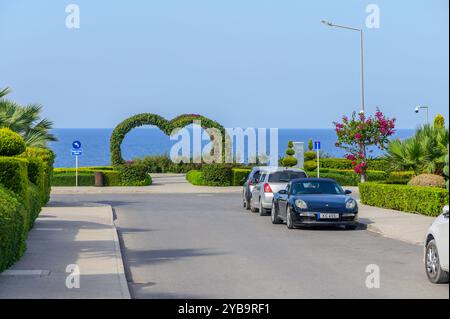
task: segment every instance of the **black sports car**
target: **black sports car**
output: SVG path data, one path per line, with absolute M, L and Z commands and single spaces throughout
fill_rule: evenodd
M 287 185 L 286 189 L 280 191 L 274 195 L 271 214 L 272 218 L 272 223 L 277 224 L 281 223 L 285 221 L 288 228 L 291 229 L 297 226 L 319 225 L 326 226 L 344 226 L 348 229 L 356 229 L 358 222 L 358 206 L 356 201 L 350 196 L 351 192 L 348 190 L 344 191 L 340 185 L 335 181 L 331 179 L 321 178 L 304 178 L 293 180 Z

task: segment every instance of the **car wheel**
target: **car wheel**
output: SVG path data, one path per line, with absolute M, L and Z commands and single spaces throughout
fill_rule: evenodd
M 276 206 L 274 201 L 272 204 L 271 215 L 271 219 L 273 224 L 279 224 L 281 223 L 281 219 L 278 216 L 278 211 L 276 210 Z
M 439 255 L 437 249 L 436 245 L 435 240 L 431 240 L 426 246 L 425 265 L 427 276 L 430 282 L 435 283 L 443 283 L 449 281 L 449 274 L 442 269 L 440 265 Z
M 258 211 L 258 208 L 253 207 L 252 202 L 250 199 L 249 207 L 250 211 L 254 213 Z
M 288 206 L 286 210 L 286 224 L 288 229 L 294 229 L 294 225 L 293 223 L 291 210 Z
M 259 210 L 260 216 L 266 216 L 267 214 L 267 210 L 262 206 L 262 202 L 260 198 L 259 205 Z

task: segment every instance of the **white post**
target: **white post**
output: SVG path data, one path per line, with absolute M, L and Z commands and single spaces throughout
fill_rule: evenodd
M 78 187 L 78 155 L 75 156 L 76 160 L 76 187 Z
M 317 178 L 320 178 L 320 153 L 319 153 L 320 151 L 318 147 L 316 151 L 317 153 Z

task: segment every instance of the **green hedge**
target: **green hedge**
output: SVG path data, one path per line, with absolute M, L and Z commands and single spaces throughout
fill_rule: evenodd
M 230 165 L 224 164 L 208 164 L 202 166 L 203 177 L 205 184 L 213 186 L 230 186 L 232 182 L 232 169 Z
M 79 176 L 83 175 L 82 180 L 83 185 L 79 184 L 81 186 L 95 186 L 95 172 L 99 172 L 103 174 L 104 186 L 121 186 L 121 184 L 119 172 L 112 170 L 112 167 L 102 166 L 96 167 L 80 167 L 78 171 L 79 172 Z M 52 186 L 75 186 L 75 176 L 76 172 L 75 168 L 56 168 L 54 171 L 54 176 L 52 180 Z M 85 176 L 90 176 L 89 178 Z
M 346 159 L 340 158 L 320 158 L 320 168 L 341 169 L 353 169 L 352 165 L 352 161 Z M 369 170 L 384 171 L 389 171 L 391 170 L 389 162 L 385 159 L 368 159 L 367 161 Z
M 235 186 L 242 186 L 244 182 L 245 179 L 247 178 L 251 171 L 251 169 L 241 168 L 233 168 L 232 171 L 232 185 Z
M 359 189 L 361 201 L 363 204 L 408 212 L 412 212 L 430 216 L 437 216 L 441 213 L 444 206 L 449 204 L 449 194 L 447 190 L 439 188 L 429 187 L 416 187 L 404 185 L 399 185 L 385 184 L 370 182 L 359 184 Z
M 24 218 L 24 208 L 16 194 L 0 185 L 0 272 L 6 269 L 19 259 L 26 249 L 26 243 L 23 235 L 27 228 Z
M 24 203 L 28 203 L 28 163 L 26 159 L 17 158 L 11 157 L 0 157 L 0 183 L 6 188 L 12 191 L 17 194 L 22 198 Z
M 203 172 L 198 170 L 190 170 L 186 175 L 186 180 L 190 182 L 190 183 L 194 185 L 198 185 L 202 186 L 206 184 L 205 183 L 203 177 Z
M 52 181 L 52 185 L 55 186 L 76 186 L 76 174 L 71 172 L 69 173 L 55 173 L 53 176 Z M 91 186 L 95 185 L 95 180 L 94 173 L 92 172 L 80 172 L 78 175 L 78 185 L 81 186 Z
M 116 166 L 118 172 L 120 177 L 120 184 L 123 186 L 146 186 L 152 184 L 152 179 L 147 171 L 145 166 L 139 163 L 131 163 L 129 164 L 125 164 Z
M 28 147 L 22 155 L 19 155 L 23 158 L 30 159 L 35 158 L 39 158 L 43 161 L 44 167 L 44 171 L 43 175 L 44 181 L 44 189 L 42 190 L 43 198 L 43 206 L 49 201 L 50 197 L 52 176 L 53 176 L 53 167 L 55 158 L 55 154 L 51 150 L 40 148 Z
M 13 131 L 8 128 L 0 128 L 0 156 L 15 156 L 20 154 L 24 152 L 26 148 L 26 145 L 24 140 L 20 135 Z

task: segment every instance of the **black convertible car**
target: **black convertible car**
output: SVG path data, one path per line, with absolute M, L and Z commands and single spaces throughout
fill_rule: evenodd
M 304 178 L 292 180 L 285 189 L 280 191 L 274 195 L 271 214 L 272 218 L 272 223 L 277 224 L 281 223 L 285 221 L 288 228 L 291 229 L 297 226 L 319 225 L 326 226 L 344 226 L 348 229 L 356 229 L 358 222 L 358 206 L 356 201 L 350 196 L 351 192 L 348 190 L 344 191 L 340 185 L 335 181 L 331 179 L 319 178 Z

